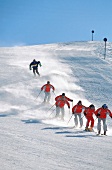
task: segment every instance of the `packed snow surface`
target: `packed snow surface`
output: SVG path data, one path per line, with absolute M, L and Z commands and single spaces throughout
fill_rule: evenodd
M 107 104 L 109 109 L 112 111 L 112 43 L 107 43 L 106 57 L 104 60 L 104 42 L 74 42 L 70 43 L 62 43 L 41 45 L 4 48 L 6 47 L 0 48 L 0 94 L 1 98 L 0 105 L 0 170 L 83 170 L 112 170 L 112 119 L 107 115 L 107 123 L 108 127 L 107 136 L 96 136 L 97 128 L 97 119 L 95 118 L 94 132 L 85 132 L 86 119 L 83 116 L 84 124 L 82 128 L 72 128 L 74 125 L 74 118 L 72 117 L 72 106 L 75 105 L 80 99 L 85 106 L 89 106 L 90 104 L 94 104 L 96 109 L 100 107 L 105 103 Z M 56 119 L 52 119 L 55 115 L 55 96 L 65 93 L 67 97 L 73 99 L 73 105 L 70 102 L 70 112 L 67 106 L 65 106 L 65 121 L 61 121 L 60 118 Z M 44 92 L 40 92 L 41 87 L 49 80 L 55 88 L 55 93 L 52 93 L 50 104 L 43 104 L 44 96 Z M 33 72 L 29 70 L 29 65 L 33 59 L 41 61 L 42 67 L 39 67 L 40 77 L 34 77 Z

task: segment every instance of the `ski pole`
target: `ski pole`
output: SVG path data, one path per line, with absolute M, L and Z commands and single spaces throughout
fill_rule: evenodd
M 94 123 L 98 118 L 96 116 L 96 120 L 95 118 Z
M 52 91 L 54 94 L 56 96 L 55 92 L 53 91 Z
M 69 110 L 69 115 L 70 113 L 70 108 Z
M 72 109 L 73 107 L 73 100 L 72 102 Z
M 41 90 L 35 99 L 36 100 L 39 96 L 42 91 Z
M 84 116 L 80 118 L 80 120 L 83 119 Z
M 54 110 L 50 113 L 49 118 L 50 116 L 54 111 L 56 109 L 52 109 Z
M 73 113 L 69 120 L 67 124 L 69 123 L 73 115 Z
M 53 105 L 49 108 L 47 112 L 50 110 L 51 110 L 51 108 L 56 104 Z

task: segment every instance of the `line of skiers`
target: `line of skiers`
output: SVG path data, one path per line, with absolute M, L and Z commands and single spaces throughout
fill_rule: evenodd
M 93 131 L 94 123 L 94 115 L 98 118 L 98 122 L 97 126 L 98 134 L 102 133 L 101 132 L 101 122 L 102 120 L 103 124 L 104 135 L 106 135 L 107 128 L 106 119 L 108 114 L 112 119 L 112 112 L 109 110 L 107 105 L 105 104 L 101 105 L 103 106 L 99 108 L 95 111 L 95 107 L 92 103 L 89 107 L 82 105 L 82 101 L 78 101 L 78 103 L 72 107 L 72 115 L 74 115 L 74 119 L 75 127 L 79 126 L 78 125 L 78 119 L 79 121 L 80 127 L 84 126 L 83 125 L 83 119 L 82 115 L 83 113 L 87 120 L 85 130 L 88 131 Z M 61 119 L 64 120 L 64 116 L 65 112 L 64 108 L 65 104 L 67 105 L 70 110 L 70 103 L 68 102 L 73 102 L 73 100 L 65 96 L 65 93 L 62 93 L 62 95 L 60 95 L 55 98 L 56 114 L 55 116 L 56 118 L 59 117 L 60 112 L 61 114 Z M 45 93 L 44 102 L 49 102 L 51 98 L 51 89 L 54 93 L 55 89 L 54 86 L 50 84 L 50 81 L 47 81 L 47 84 L 46 84 L 41 87 L 41 91 L 43 90 Z M 40 73 L 38 71 L 38 64 L 40 67 L 42 66 L 40 61 L 36 61 L 35 59 L 30 63 L 29 67 L 30 71 L 33 67 L 33 72 L 35 76 L 36 74 L 37 73 L 40 77 Z
M 78 120 L 81 128 L 83 125 L 83 119 L 82 115 L 83 113 L 87 120 L 85 130 L 88 131 L 93 131 L 94 124 L 94 120 L 95 121 L 93 116 L 95 115 L 98 119 L 98 123 L 97 127 L 98 133 L 99 135 L 101 132 L 101 122 L 102 120 L 103 124 L 104 135 L 106 135 L 107 128 L 106 119 L 108 114 L 112 119 L 112 114 L 110 110 L 109 110 L 107 105 L 105 104 L 101 105 L 103 106 L 99 108 L 95 111 L 95 107 L 92 103 L 89 107 L 84 106 L 82 103 L 82 101 L 78 101 L 78 103 L 72 107 L 72 115 L 74 115 L 74 119 L 75 127 L 79 126 L 78 125 Z M 71 99 L 65 96 L 65 93 L 61 93 L 63 94 L 56 97 L 55 98 L 56 114 L 55 116 L 56 118 L 60 116 L 58 115 L 61 114 L 61 119 L 64 120 L 64 115 L 65 113 L 64 106 L 67 105 L 69 110 L 70 108 L 70 103 L 68 102 L 73 102 L 73 99 Z M 49 102 L 51 97 L 51 91 L 53 91 L 54 93 L 55 89 L 54 87 L 51 83 L 50 85 L 50 81 L 47 81 L 47 84 L 46 84 L 41 87 L 41 92 L 43 89 L 45 93 L 44 102 Z
M 95 106 L 92 104 L 88 107 L 83 106 L 81 101 L 79 101 L 72 109 L 72 114 L 74 114 L 74 121 L 76 126 L 78 125 L 78 121 L 77 116 L 79 116 L 80 126 L 81 128 L 83 124 L 83 121 L 81 117 L 81 115 L 83 112 L 87 120 L 85 130 L 88 131 L 93 131 L 94 124 L 94 120 L 95 121 L 93 116 L 95 115 L 97 120 L 98 117 L 97 131 L 98 129 L 98 136 L 101 132 L 101 122 L 103 122 L 103 125 L 104 135 L 106 135 L 107 128 L 106 119 L 108 114 L 112 119 L 112 112 L 109 110 L 107 105 L 105 104 L 101 105 L 103 106 L 99 108 L 95 111 Z

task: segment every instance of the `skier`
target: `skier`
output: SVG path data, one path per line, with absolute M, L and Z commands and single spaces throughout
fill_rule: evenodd
M 83 113 L 86 107 L 82 105 L 82 101 L 78 101 L 78 103 L 74 106 L 73 106 L 72 110 L 72 114 L 74 114 L 74 121 L 76 128 L 78 125 L 78 119 L 79 117 L 80 127 L 82 127 L 83 123 L 83 119 L 81 117 L 81 113 Z
M 51 96 L 51 88 L 53 91 L 53 93 L 55 89 L 53 85 L 50 84 L 50 81 L 47 81 L 47 84 L 46 84 L 41 87 L 41 91 L 44 90 L 45 94 L 44 102 L 48 102 L 49 103 Z
M 73 100 L 65 96 L 65 93 L 61 93 L 63 94 L 58 96 L 55 98 L 55 101 L 60 100 L 64 95 L 64 98 L 68 101 L 73 102 Z
M 98 108 L 95 113 L 98 118 L 97 131 L 98 129 L 98 135 L 100 135 L 101 131 L 101 122 L 102 120 L 103 124 L 104 135 L 106 135 L 107 128 L 106 119 L 108 113 L 111 118 L 112 118 L 112 114 L 110 110 L 109 110 L 107 105 L 105 104 L 103 104 L 102 107 Z
M 94 115 L 95 113 L 95 107 L 92 103 L 88 108 L 85 109 L 84 114 L 87 120 L 86 126 L 85 129 L 87 131 L 93 131 L 94 123 L 93 113 Z M 89 127 L 90 121 L 91 122 L 90 129 Z
M 58 117 L 61 111 L 61 119 L 64 120 L 64 115 L 65 113 L 64 106 L 66 103 L 68 107 L 70 110 L 70 105 L 68 101 L 65 96 L 66 95 L 62 95 L 58 100 L 57 99 L 55 104 L 56 106 L 56 116 L 54 117 Z
M 40 61 L 36 61 L 35 59 L 30 63 L 29 68 L 31 71 L 33 67 L 33 72 L 35 76 L 36 74 L 37 73 L 40 77 L 40 75 L 38 71 L 38 65 L 41 67 L 42 66 Z

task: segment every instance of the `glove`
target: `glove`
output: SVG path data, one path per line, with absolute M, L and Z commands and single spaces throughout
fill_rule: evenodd
M 73 102 L 73 100 L 69 100 L 72 102 Z
M 84 115 L 86 116 L 87 115 L 84 111 Z
M 32 70 L 31 67 L 30 70 Z
M 99 117 L 100 115 L 100 113 L 99 113 L 95 116 Z
M 67 107 L 70 109 L 70 106 Z
M 74 114 L 73 112 L 72 114 Z

